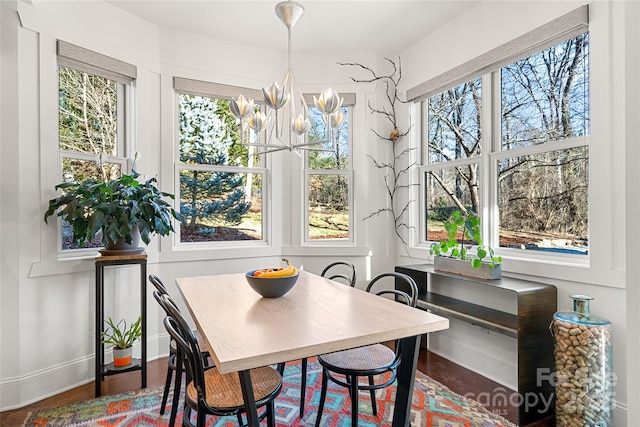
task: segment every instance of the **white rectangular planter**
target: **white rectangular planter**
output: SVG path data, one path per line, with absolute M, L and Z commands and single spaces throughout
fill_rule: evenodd
M 483 263 L 479 268 L 475 268 L 472 266 L 470 261 L 447 257 L 435 256 L 434 259 L 434 269 L 438 271 L 461 275 L 471 277 L 488 280 L 495 280 L 501 278 L 501 265 L 496 265 L 492 270 L 489 263 Z

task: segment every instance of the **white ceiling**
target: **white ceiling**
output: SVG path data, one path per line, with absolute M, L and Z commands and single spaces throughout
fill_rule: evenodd
M 399 53 L 416 41 L 445 24 L 454 17 L 463 13 L 480 0 L 359 0 L 353 1 L 327 0 L 300 0 L 306 12 L 293 31 L 292 51 L 371 51 L 393 54 Z M 110 0 L 108 2 L 147 21 L 162 26 L 273 50 L 287 52 L 287 29 L 275 14 L 275 6 L 278 1 L 268 0 L 249 1 L 243 0 L 209 1 L 205 0 Z

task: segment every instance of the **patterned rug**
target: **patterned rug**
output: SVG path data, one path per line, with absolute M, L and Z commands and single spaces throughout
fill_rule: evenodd
M 64 426 L 69 427 L 97 426 L 102 427 L 138 427 L 167 426 L 170 410 L 166 409 L 164 417 L 158 414 L 164 387 L 154 387 L 139 391 L 102 397 L 66 406 L 35 411 L 28 415 L 22 427 Z M 459 395 L 417 371 L 412 404 L 411 427 L 517 427 L 512 423 L 483 408 L 479 403 Z M 314 426 L 319 398 L 321 379 L 321 369 L 315 359 L 309 359 L 305 418 L 299 420 L 300 374 L 300 362 L 287 364 L 285 371 L 284 386 L 276 401 L 277 426 Z M 360 410 L 359 427 L 391 426 L 395 396 L 395 385 L 377 392 L 378 416 L 373 416 L 368 392 L 359 394 Z M 350 404 L 347 389 L 330 384 L 322 419 L 322 427 L 351 427 Z M 238 426 L 235 417 L 210 417 L 207 422 L 207 427 L 225 427 Z M 182 415 L 180 410 L 176 425 L 181 425 Z

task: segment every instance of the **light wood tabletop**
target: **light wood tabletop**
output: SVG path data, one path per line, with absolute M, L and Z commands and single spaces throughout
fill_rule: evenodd
M 322 277 L 311 273 L 300 271 L 299 279 L 291 291 L 279 298 L 263 298 L 248 285 L 244 273 L 178 278 L 176 282 L 193 319 L 206 342 L 220 372 L 225 373 L 237 371 L 241 373 L 253 368 L 396 339 L 409 339 L 415 351 L 404 367 L 411 379 L 408 392 L 412 391 L 420 335 L 449 328 L 447 319 Z M 407 413 L 399 418 L 403 421 L 397 425 L 394 417 L 394 426 L 406 425 Z M 402 380 L 398 374 L 399 387 Z

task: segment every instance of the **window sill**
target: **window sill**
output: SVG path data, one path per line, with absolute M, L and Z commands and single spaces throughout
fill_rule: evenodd
M 557 280 L 616 288 L 625 288 L 625 271 L 591 265 L 588 257 L 555 257 L 548 255 L 544 255 L 533 258 L 525 258 L 517 253 L 499 253 L 503 258 L 502 268 L 503 274 L 511 277 L 548 283 Z M 429 246 L 422 245 L 409 248 L 408 257 L 402 255 L 402 264 L 432 263 L 433 259 L 429 252 Z

